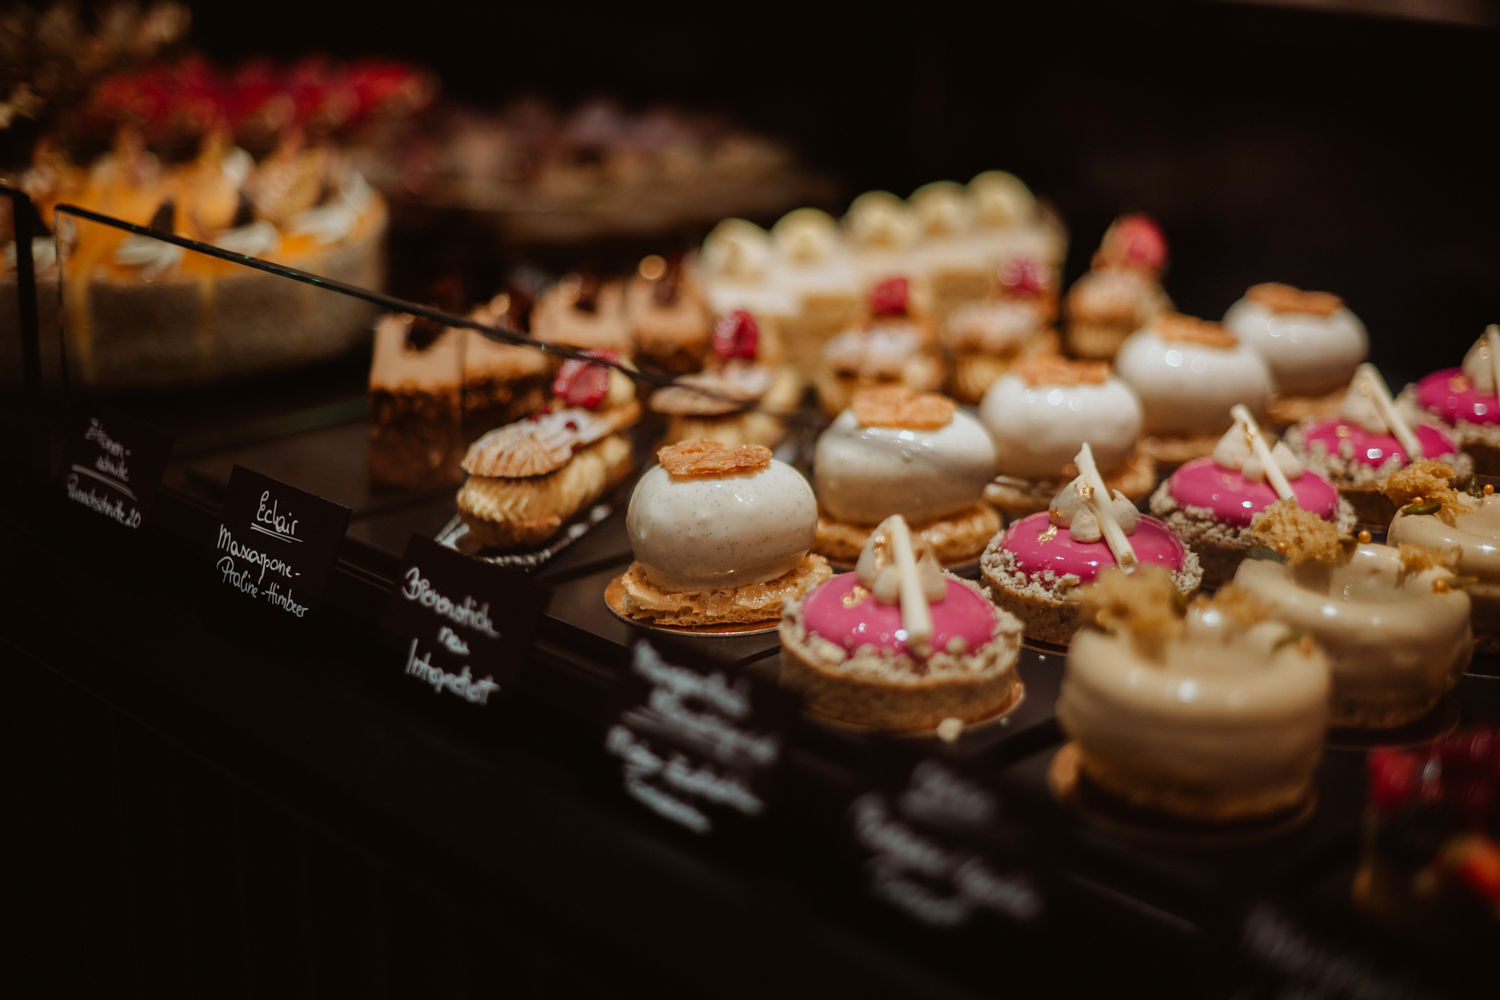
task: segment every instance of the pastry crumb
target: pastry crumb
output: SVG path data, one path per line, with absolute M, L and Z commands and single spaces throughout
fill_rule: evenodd
M 1182 613 L 1182 596 L 1167 569 L 1153 565 L 1143 565 L 1130 574 L 1115 567 L 1104 569 L 1094 582 L 1079 591 L 1085 620 L 1106 631 L 1129 634 L 1142 651 L 1159 657 L 1167 642 L 1181 634 L 1183 628 Z
M 1043 355 L 1020 360 L 1012 366 L 1011 371 L 1031 386 L 1054 386 L 1067 387 L 1086 384 L 1104 384 L 1109 376 L 1109 366 L 1108 362 L 1084 361 L 1073 361 L 1059 356 Z
M 1399 508 L 1418 502 L 1435 502 L 1441 505 L 1442 512 L 1450 514 L 1461 513 L 1463 509 L 1455 490 L 1450 486 L 1455 470 L 1450 466 L 1434 459 L 1420 459 L 1389 475 L 1381 484 L 1381 492 Z
M 878 426 L 917 429 L 939 429 L 951 423 L 956 409 L 955 401 L 939 394 L 919 392 L 904 385 L 887 385 L 860 389 L 855 392 L 850 404 L 857 422 L 864 427 Z
M 1253 539 L 1287 558 L 1291 563 L 1333 563 L 1341 561 L 1345 554 L 1337 528 L 1316 514 L 1302 508 L 1293 500 L 1278 500 L 1270 505 L 1252 520 L 1249 531 Z
M 1398 555 L 1404 570 L 1408 573 L 1418 573 L 1434 568 L 1452 571 L 1456 568 L 1459 552 L 1455 549 L 1436 549 L 1414 544 L 1404 543 L 1397 546 Z

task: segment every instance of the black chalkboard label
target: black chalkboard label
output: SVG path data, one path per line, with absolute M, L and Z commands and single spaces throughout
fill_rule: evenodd
M 658 815 L 699 835 L 709 835 L 721 827 L 764 819 L 773 803 L 782 756 L 783 734 L 794 705 L 784 691 L 725 664 L 703 662 L 688 651 L 667 647 L 660 650 L 644 640 L 635 645 L 628 675 L 622 680 L 615 718 L 606 730 L 604 750 L 618 766 L 625 793 Z
M 300 619 L 323 598 L 350 516 L 350 509 L 237 465 L 232 470 L 213 545 L 214 575 L 224 586 L 277 611 Z
M 124 413 L 95 406 L 85 412 L 71 430 L 65 442 L 62 475 L 66 499 L 127 529 L 137 529 L 143 524 L 153 504 L 171 452 L 172 440 L 167 434 Z
M 501 568 L 471 559 L 430 539 L 412 535 L 403 558 L 401 575 L 387 602 L 381 625 L 402 649 L 404 675 L 435 693 L 450 695 L 479 708 L 497 703 L 496 695 L 512 685 L 518 676 L 547 601 L 547 592 L 518 570 Z
M 881 782 L 854 796 L 846 808 L 847 831 L 867 894 L 919 923 L 941 930 L 958 929 L 986 917 L 1012 924 L 1031 925 L 1042 919 L 1046 895 L 1021 829 L 1004 823 L 999 793 L 966 775 L 951 761 L 921 757 L 907 770 L 905 780 L 893 787 Z

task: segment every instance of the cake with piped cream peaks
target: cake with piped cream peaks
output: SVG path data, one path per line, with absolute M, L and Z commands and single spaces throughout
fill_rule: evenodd
M 1459 452 L 1450 437 L 1437 427 L 1413 421 L 1410 414 L 1395 404 L 1384 381 L 1373 365 L 1361 363 L 1335 418 L 1304 421 L 1287 430 L 1284 441 L 1307 466 L 1327 478 L 1352 505 L 1359 522 L 1380 527 L 1389 523 L 1396 511 L 1392 503 L 1381 493 L 1381 483 L 1413 461 L 1425 458 L 1437 459 L 1453 468 L 1455 484 L 1466 482 L 1473 469 L 1473 460 Z
M 1254 597 L 1232 586 L 1184 607 L 1178 586 L 1163 568 L 1144 566 L 1131 575 L 1110 567 L 1081 595 L 1088 626 L 1076 634 L 1067 654 L 1057 706 L 1057 722 L 1076 750 L 1080 778 L 1115 800 L 1162 819 L 1211 824 L 1272 820 L 1301 813 L 1311 804 L 1315 770 L 1320 759 L 1329 712 L 1330 668 L 1325 652 Z
M 995 447 L 983 426 L 944 396 L 892 386 L 859 390 L 850 404 L 819 437 L 814 454 L 813 477 L 819 508 L 816 550 L 838 563 L 852 564 L 866 545 L 871 531 L 893 514 L 901 514 L 942 563 L 952 567 L 973 561 L 1001 526 L 1000 516 L 981 497 L 995 470 Z
M 774 448 L 786 435 L 788 414 L 795 409 L 802 392 L 802 380 L 789 365 L 782 364 L 782 350 L 773 328 L 766 328 L 749 312 L 737 311 L 719 319 L 713 324 L 708 359 L 702 370 L 680 376 L 673 383 L 654 392 L 648 400 L 648 408 L 669 418 L 664 445 L 702 437 L 732 445 L 756 444 Z
M 1065 299 L 1066 343 L 1069 354 L 1085 359 L 1112 360 L 1127 337 L 1173 307 L 1160 282 L 1168 260 L 1167 243 L 1158 226 L 1149 216 L 1138 213 L 1119 217 L 1108 228 L 1093 258 L 1092 267 L 1071 286 Z
M 1247 409 L 1240 405 L 1231 410 L 1236 422 L 1220 439 L 1212 455 L 1183 464 L 1151 495 L 1150 512 L 1165 521 L 1198 555 L 1203 567 L 1205 585 L 1216 586 L 1228 580 L 1253 545 L 1248 529 L 1256 514 L 1278 500 L 1290 500 L 1335 525 L 1342 534 L 1352 534 L 1356 522 L 1353 510 L 1329 481 L 1306 469 L 1283 443 L 1268 439 Z
M 945 371 L 934 330 L 918 291 L 906 277 L 890 277 L 878 283 L 868 294 L 866 319 L 846 328 L 822 345 L 820 362 L 814 384 L 821 408 L 831 417 L 844 409 L 858 389 L 886 385 L 899 385 L 919 391 L 934 391 L 942 387 Z
M 782 323 L 793 364 L 800 370 L 811 371 L 824 344 L 858 318 L 865 284 L 836 221 L 826 213 L 814 208 L 799 208 L 782 217 L 770 230 L 776 281 L 791 296 L 794 311 Z
M 916 220 L 908 203 L 888 191 L 869 191 L 855 198 L 841 221 L 845 237 L 864 286 L 869 287 L 888 277 L 908 273 L 912 266 L 911 253 L 919 234 Z
M 1108 486 L 1135 502 L 1144 501 L 1156 484 L 1156 464 L 1141 444 L 1142 412 L 1139 396 L 1102 362 L 1073 361 L 1058 357 L 1039 356 L 1020 359 L 987 390 L 978 413 L 995 442 L 998 466 L 996 480 L 985 490 L 985 498 L 1011 519 L 1047 509 L 1055 494 L 1078 473 L 1073 461 L 1084 441 L 1090 443 L 1094 459 Z
M 975 208 L 969 189 L 952 181 L 939 181 L 924 185 L 913 192 L 908 201 L 918 232 L 918 239 L 912 251 L 912 273 L 921 281 L 929 296 L 931 314 L 941 324 L 962 303 L 983 299 L 988 294 L 993 268 L 974 248 Z
M 1279 428 L 1313 417 L 1333 417 L 1356 368 L 1368 355 L 1368 337 L 1365 327 L 1338 296 L 1326 292 L 1305 291 L 1283 283 L 1264 283 L 1253 286 L 1223 315 L 1223 326 L 1264 359 L 1271 373 L 1274 392 L 1267 406 L 1267 418 Z
M 652 254 L 642 260 L 626 285 L 624 299 L 626 318 L 636 343 L 640 364 L 675 373 L 693 372 L 701 368 L 708 354 L 713 326 L 711 313 L 685 266 L 681 254 L 668 259 Z
M 788 606 L 780 626 L 782 645 L 780 684 L 800 694 L 809 712 L 849 724 L 889 731 L 926 731 L 985 720 L 1004 713 L 1019 702 L 1023 689 L 1016 668 L 1021 637 L 1020 622 L 992 605 L 975 585 L 942 572 L 932 550 L 895 514 L 872 531 L 853 572 L 833 577 Z
M 1460 367 L 1434 371 L 1403 391 L 1398 401 L 1426 420 L 1438 424 L 1462 452 L 1473 460 L 1477 474 L 1500 475 L 1500 325 L 1491 324 L 1465 355 Z
M 1020 618 L 1030 639 L 1066 645 L 1082 622 L 1077 590 L 1095 580 L 1103 570 L 1116 565 L 1128 573 L 1145 564 L 1165 567 L 1181 594 L 1192 595 L 1202 582 L 1202 570 L 1196 555 L 1161 521 L 1141 514 L 1124 493 L 1108 489 L 1086 442 L 1074 460 L 1080 474 L 1058 492 L 1048 510 L 1016 520 L 989 543 L 980 560 L 981 578 L 993 602 Z
M 630 619 L 648 624 L 682 628 L 773 623 L 781 617 L 784 607 L 832 574 L 824 558 L 810 552 L 815 535 L 817 511 L 812 489 L 797 470 L 773 458 L 770 449 L 757 445 L 731 445 L 709 440 L 691 440 L 659 449 L 658 462 L 638 480 L 627 513 L 627 529 L 635 559 L 617 582 L 621 592 L 618 610 Z
M 966 403 L 979 403 L 990 386 L 1021 358 L 1040 355 L 1058 355 L 1061 346 L 1055 327 L 1055 274 L 1043 264 L 1025 258 L 1011 260 L 999 266 L 988 298 L 958 305 L 941 327 L 940 340 L 954 360 L 950 380 L 955 397 Z

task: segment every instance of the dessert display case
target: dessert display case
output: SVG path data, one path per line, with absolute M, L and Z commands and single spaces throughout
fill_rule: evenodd
M 1079 777 L 1077 753 L 1056 719 L 1065 649 L 1028 641 L 1016 664 L 1025 695 L 999 717 L 923 734 L 892 735 L 812 716 L 777 683 L 782 646 L 774 629 L 710 635 L 628 622 L 604 598 L 635 557 L 626 516 L 635 474 L 586 503 L 562 534 L 520 557 L 495 554 L 468 538 L 449 483 L 379 474 L 371 456 L 402 417 L 418 414 L 429 437 L 467 441 L 465 417 L 491 402 L 471 363 L 489 345 L 543 354 L 550 366 L 579 352 L 516 335 L 501 315 L 389 296 L 352 275 L 266 262 L 67 205 L 44 223 L 82 247 L 129 240 L 143 259 L 197 262 L 195 293 L 115 296 L 104 324 L 44 286 L 22 248 L 9 312 L 23 386 L 5 421 L 28 446 L 0 530 L 14 575 L 0 633 L 19 691 L 7 700 L 22 847 L 18 897 L 35 919 L 24 941 L 70 991 L 129 979 L 179 992 L 423 993 L 764 994 L 767 990 L 965 997 L 1041 988 L 1069 996 L 1123 988 L 1171 996 L 1481 996 L 1493 989 L 1494 916 L 1432 931 L 1394 925 L 1354 902 L 1368 832 L 1367 765 L 1373 745 L 1419 745 L 1460 728 L 1500 723 L 1500 659 L 1481 651 L 1434 711 L 1395 732 L 1330 731 L 1308 798 L 1265 817 L 1220 822 L 1173 820 L 1123 804 Z M 1270 134 L 1297 135 L 1319 111 L 1347 109 L 1328 80 L 1284 119 L 1251 117 L 1262 101 L 1225 84 L 1226 119 L 1197 139 L 1159 122 L 1160 153 L 1131 165 L 1132 140 L 1100 129 L 1100 160 L 1023 145 L 1051 135 L 1070 88 L 1115 80 L 1097 65 L 1015 109 L 1015 143 L 981 144 L 961 129 L 928 123 L 934 147 L 874 167 L 851 150 L 828 158 L 855 190 L 970 170 L 974 156 L 1008 152 L 1078 234 L 1065 276 L 1081 274 L 1094 236 L 1119 208 L 1149 207 L 1174 242 L 1167 286 L 1180 306 L 1217 316 L 1253 282 L 1286 279 L 1339 289 L 1369 326 L 1373 357 L 1396 386 L 1460 356 L 1493 307 L 1493 289 L 1468 272 L 1496 255 L 1474 235 L 1495 219 L 1493 194 L 1455 221 L 1435 183 L 1408 198 L 1362 203 L 1358 231 L 1329 233 L 1342 210 L 1293 191 L 1257 226 L 1252 196 L 1298 156 L 1264 152 Z M 1411 45 L 1433 63 L 1496 39 L 1484 29 L 1372 23 L 1354 16 L 1195 5 L 1168 8 L 1192 27 L 1244 31 L 1235 51 L 1357 39 L 1371 55 Z M 430 354 L 418 385 L 382 379 L 376 318 L 393 313 L 470 345 Z M 787 419 L 774 457 L 809 476 L 824 417 L 810 393 Z M 967 67 L 923 64 L 914 73 L 922 110 L 968 115 Z M 1171 119 L 1194 118 L 1206 98 L 1154 91 L 1170 74 L 1155 66 L 1122 75 Z M 336 351 L 293 365 L 276 348 L 317 334 L 307 316 L 340 331 Z M 1381 226 L 1419 234 L 1411 261 L 1389 266 L 1369 244 Z M 665 419 L 649 415 L 627 431 L 637 470 L 649 463 Z M 1370 137 L 1358 119 L 1321 134 L 1333 150 L 1359 149 Z M 1432 178 L 1424 163 L 1398 158 L 1369 169 Z M 1076 111 L 1074 125 L 1100 128 L 1114 99 L 1099 108 Z M 15 220 L 30 219 L 26 196 L 7 187 Z M 1322 174 L 1309 184 L 1334 202 L 1341 186 Z M 1396 272 L 1420 290 L 1407 297 L 1390 288 Z M 111 376 L 136 368 L 161 385 Z M 394 402 L 404 390 L 442 405 Z M 440 246 L 441 228 L 412 240 Z

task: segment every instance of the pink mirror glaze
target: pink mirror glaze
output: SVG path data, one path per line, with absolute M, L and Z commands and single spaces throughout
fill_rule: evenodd
M 1394 435 L 1369 432 L 1357 424 L 1337 420 L 1315 423 L 1305 432 L 1305 441 L 1310 451 L 1314 444 L 1321 443 L 1330 455 L 1338 455 L 1340 440 L 1348 440 L 1353 448 L 1353 460 L 1359 464 L 1375 467 L 1383 465 L 1395 455 L 1403 466 L 1409 462 L 1404 450 Z M 1412 429 L 1422 448 L 1425 457 L 1432 458 L 1454 453 L 1454 447 L 1446 435 L 1434 428 L 1424 425 L 1418 425 Z
M 850 572 L 836 576 L 809 592 L 803 603 L 803 619 L 809 632 L 839 644 L 850 653 L 864 645 L 903 654 L 908 648 L 899 604 L 881 605 L 867 592 L 857 600 L 849 597 L 859 583 L 857 573 Z M 930 605 L 934 632 L 930 643 L 932 650 L 943 650 L 953 638 L 961 638 L 970 650 L 980 647 L 992 638 L 996 616 L 995 608 L 985 597 L 959 582 L 947 579 L 947 591 L 944 599 Z
M 1417 387 L 1417 399 L 1419 406 L 1451 423 L 1461 420 L 1478 424 L 1500 424 L 1500 399 L 1496 395 L 1483 393 L 1477 390 L 1470 379 L 1457 367 L 1434 372 L 1419 381 Z
M 1067 528 L 1059 528 L 1048 538 L 1051 523 L 1048 512 L 1040 512 L 1014 522 L 1004 533 L 1001 547 L 1014 554 L 1018 568 L 1031 576 L 1050 569 L 1058 577 L 1071 573 L 1084 582 L 1094 580 L 1103 569 L 1117 564 L 1106 541 L 1079 542 L 1072 539 Z M 1140 562 L 1161 565 L 1175 572 L 1181 568 L 1185 557 L 1185 547 L 1164 523 L 1143 514 L 1129 540 Z
M 1170 479 L 1169 491 L 1179 505 L 1210 509 L 1216 521 L 1233 526 L 1247 526 L 1258 513 L 1280 498 L 1268 482 L 1248 482 L 1238 469 L 1228 469 L 1218 466 L 1211 456 L 1191 461 L 1177 470 Z M 1326 520 L 1334 520 L 1337 510 L 1338 492 L 1328 481 L 1311 472 L 1304 472 L 1300 478 L 1288 480 L 1299 505 Z

